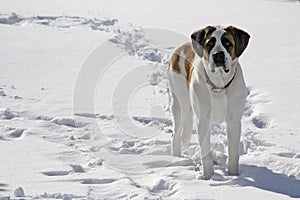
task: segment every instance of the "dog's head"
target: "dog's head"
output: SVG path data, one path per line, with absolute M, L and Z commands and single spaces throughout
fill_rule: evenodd
M 193 50 L 202 58 L 204 58 L 204 62 L 207 68 L 213 73 L 217 70 L 219 71 L 221 70 L 227 73 L 237 64 L 237 59 L 243 52 L 247 46 L 250 37 L 248 33 L 235 27 L 231 26 L 225 28 L 218 26 L 207 26 L 206 28 L 199 30 L 195 32 L 191 35 Z

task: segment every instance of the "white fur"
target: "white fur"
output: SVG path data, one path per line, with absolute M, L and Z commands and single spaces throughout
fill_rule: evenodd
M 222 68 L 216 68 L 214 74 L 210 69 L 210 63 L 201 58 L 196 54 L 193 60 L 193 68 L 191 81 L 188 87 L 185 76 L 172 70 L 170 66 L 169 75 L 169 81 L 171 100 L 171 109 L 173 116 L 174 129 L 172 139 L 172 155 L 177 156 L 181 156 L 181 147 L 189 142 L 193 125 L 193 113 L 195 114 L 197 126 L 197 130 L 201 152 L 201 158 L 203 169 L 203 174 L 205 179 L 210 179 L 214 172 L 213 167 L 213 161 L 211 153 L 209 129 L 213 123 L 220 123 L 225 121 L 227 125 L 228 147 L 229 158 L 228 161 L 228 173 L 236 176 L 239 172 L 239 149 L 241 126 L 241 118 L 244 110 L 245 100 L 247 95 L 246 88 L 241 68 L 237 58 L 231 62 L 231 57 L 227 57 L 230 71 L 226 74 Z M 218 93 L 211 90 L 210 86 L 206 83 L 206 79 L 204 70 L 205 68 L 211 81 L 218 87 L 224 87 L 232 78 L 236 72 L 236 74 L 231 84 L 225 89 Z M 224 48 L 221 44 L 217 43 L 214 48 Z M 184 62 L 179 62 L 180 69 L 184 69 Z M 217 31 L 214 37 L 220 37 L 221 31 Z

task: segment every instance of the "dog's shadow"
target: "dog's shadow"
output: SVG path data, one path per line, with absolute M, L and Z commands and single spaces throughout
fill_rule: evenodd
M 260 167 L 252 165 L 240 165 L 241 174 L 235 178 L 228 181 L 222 182 L 224 183 L 211 184 L 211 186 L 218 186 L 229 185 L 242 186 L 242 187 L 246 186 L 255 187 L 260 189 L 285 195 L 295 198 L 300 198 L 300 180 L 298 180 L 294 177 L 290 177 L 282 174 L 275 173 L 265 167 Z

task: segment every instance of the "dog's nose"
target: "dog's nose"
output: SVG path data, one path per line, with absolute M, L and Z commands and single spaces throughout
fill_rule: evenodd
M 220 51 L 221 52 L 217 52 L 213 53 L 213 60 L 217 67 L 218 66 L 224 66 L 225 62 L 225 57 L 224 52 Z

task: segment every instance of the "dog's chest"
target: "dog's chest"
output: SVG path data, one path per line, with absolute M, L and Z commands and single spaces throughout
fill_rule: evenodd
M 226 111 L 227 99 L 225 90 L 221 90 L 223 91 L 217 93 L 213 91 L 209 91 L 210 99 L 210 104 L 211 108 L 210 110 L 211 122 L 214 123 L 221 123 L 225 121 Z
M 207 118 L 212 122 L 210 123 L 221 123 L 225 121 L 227 106 L 228 94 L 227 94 L 225 89 L 221 89 L 219 92 L 215 92 L 212 90 L 210 85 L 206 83 L 204 76 L 197 72 L 201 70 L 202 69 L 198 69 L 193 71 L 192 82 L 192 87 L 190 88 L 190 92 L 196 95 L 191 95 L 192 99 L 191 99 L 194 111 L 197 117 L 201 116 Z

